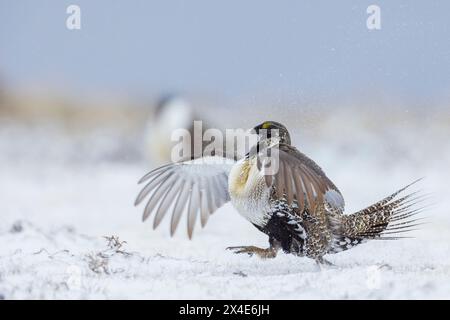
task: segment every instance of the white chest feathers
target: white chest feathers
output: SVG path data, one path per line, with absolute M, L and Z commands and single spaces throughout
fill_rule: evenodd
M 249 160 L 243 159 L 234 165 L 230 172 L 228 181 L 230 198 L 233 205 L 238 211 L 243 216 L 252 223 L 261 226 L 265 225 L 269 217 L 268 213 L 270 209 L 269 202 L 270 189 L 266 186 L 263 175 L 258 171 L 256 164 L 256 160 Z

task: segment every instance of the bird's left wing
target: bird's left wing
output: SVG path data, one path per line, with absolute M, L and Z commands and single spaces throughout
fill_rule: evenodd
M 230 200 L 228 189 L 228 175 L 231 168 L 235 162 L 233 160 L 217 156 L 210 156 L 192 160 L 169 164 L 158 168 L 145 175 L 138 183 L 148 182 L 138 195 L 135 202 L 135 206 L 139 204 L 149 195 L 143 215 L 143 222 L 150 216 L 153 211 L 155 214 L 153 228 L 156 228 L 169 210 L 171 211 L 171 235 L 173 235 L 177 227 L 182 214 L 187 211 L 187 226 L 189 238 L 191 238 L 198 213 L 200 211 L 201 225 L 205 225 L 210 215 L 217 209 Z

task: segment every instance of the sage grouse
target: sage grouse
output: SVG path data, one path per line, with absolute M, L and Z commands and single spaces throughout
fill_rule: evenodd
M 185 129 L 183 135 L 184 136 L 193 134 L 193 124 L 196 117 L 193 107 L 184 99 L 175 95 L 168 94 L 161 97 L 156 106 L 151 118 L 147 121 L 145 136 L 145 153 L 147 157 L 152 165 L 159 166 L 170 161 L 172 148 L 177 143 L 171 140 L 171 135 L 173 131 L 180 128 Z M 201 149 L 200 154 L 194 157 L 201 156 Z M 182 141 L 188 141 L 187 138 Z
M 183 149 L 192 151 L 185 156 L 175 155 L 184 160 L 190 160 L 198 158 L 202 156 L 204 150 L 208 144 L 208 141 L 200 141 L 191 138 L 197 134 L 202 137 L 209 128 L 211 124 L 204 119 L 200 120 L 199 113 L 187 100 L 179 96 L 172 94 L 166 94 L 161 97 L 157 103 L 151 117 L 147 122 L 145 130 L 145 154 L 150 163 L 155 166 L 159 166 L 172 160 L 172 152 L 175 146 L 181 143 Z M 218 151 L 221 155 L 225 146 L 222 146 Z M 173 137 L 172 135 L 175 131 L 181 129 Z M 198 145 L 193 144 L 198 142 Z
M 239 213 L 261 231 L 268 235 L 270 247 L 265 249 L 252 246 L 244 246 L 227 248 L 239 253 L 255 254 L 263 258 L 274 258 L 279 250 L 299 256 L 304 256 L 314 259 L 319 263 L 328 263 L 322 256 L 347 250 L 370 239 L 399 239 L 398 233 L 408 231 L 416 224 L 417 219 L 411 218 L 420 211 L 413 206 L 421 199 L 414 193 L 400 196 L 411 184 L 399 190 L 380 201 L 362 210 L 352 214 L 344 214 L 344 200 L 339 190 L 316 163 L 292 146 L 290 136 L 287 130 L 282 124 L 272 121 L 267 121 L 255 127 L 254 131 L 258 136 L 258 142 L 243 159 L 236 162 L 234 160 L 210 156 L 178 163 L 167 164 L 148 173 L 138 183 L 147 182 L 135 201 L 136 206 L 149 196 L 143 215 L 144 222 L 154 212 L 154 229 L 158 226 L 167 212 L 171 211 L 171 236 L 175 231 L 183 212 L 187 212 L 187 227 L 189 238 L 191 238 L 198 213 L 203 227 L 214 211 L 230 200 Z M 267 159 L 277 164 L 272 171 L 268 170 Z M 278 155 L 262 158 L 268 151 Z

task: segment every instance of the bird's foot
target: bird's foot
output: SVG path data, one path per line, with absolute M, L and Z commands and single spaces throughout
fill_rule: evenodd
M 315 260 L 320 270 L 332 268 L 337 268 L 337 266 L 322 257 L 318 257 L 320 258 L 316 258 Z
M 228 247 L 225 249 L 234 251 L 235 254 L 245 253 L 251 256 L 254 254 L 258 255 L 261 259 L 275 258 L 277 253 L 277 250 L 271 247 L 267 248 L 266 249 L 253 246 L 236 246 L 234 247 Z

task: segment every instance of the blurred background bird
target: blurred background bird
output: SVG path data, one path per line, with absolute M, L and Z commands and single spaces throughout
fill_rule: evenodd
M 202 156 L 205 149 L 210 142 L 208 139 L 204 139 L 204 133 L 212 127 L 210 122 L 205 115 L 191 104 L 187 99 L 175 94 L 166 94 L 161 96 L 149 117 L 144 134 L 145 138 L 145 154 L 151 165 L 158 166 L 173 161 L 178 161 L 197 158 Z M 172 152 L 178 143 L 183 150 L 189 150 L 186 154 L 182 155 L 181 159 L 178 159 L 179 154 L 173 155 Z M 215 152 L 223 152 L 226 146 L 222 145 L 222 147 Z
M 168 94 L 161 96 L 150 116 L 146 125 L 145 136 L 145 153 L 147 157 L 152 165 L 158 166 L 171 161 L 171 153 L 175 144 L 177 144 L 179 141 L 172 140 L 172 133 L 176 130 L 181 129 L 185 129 L 187 134 L 184 137 L 182 141 L 190 144 L 191 138 L 188 136 L 194 136 L 193 128 L 196 117 L 194 109 L 188 101 L 180 96 L 173 94 Z

